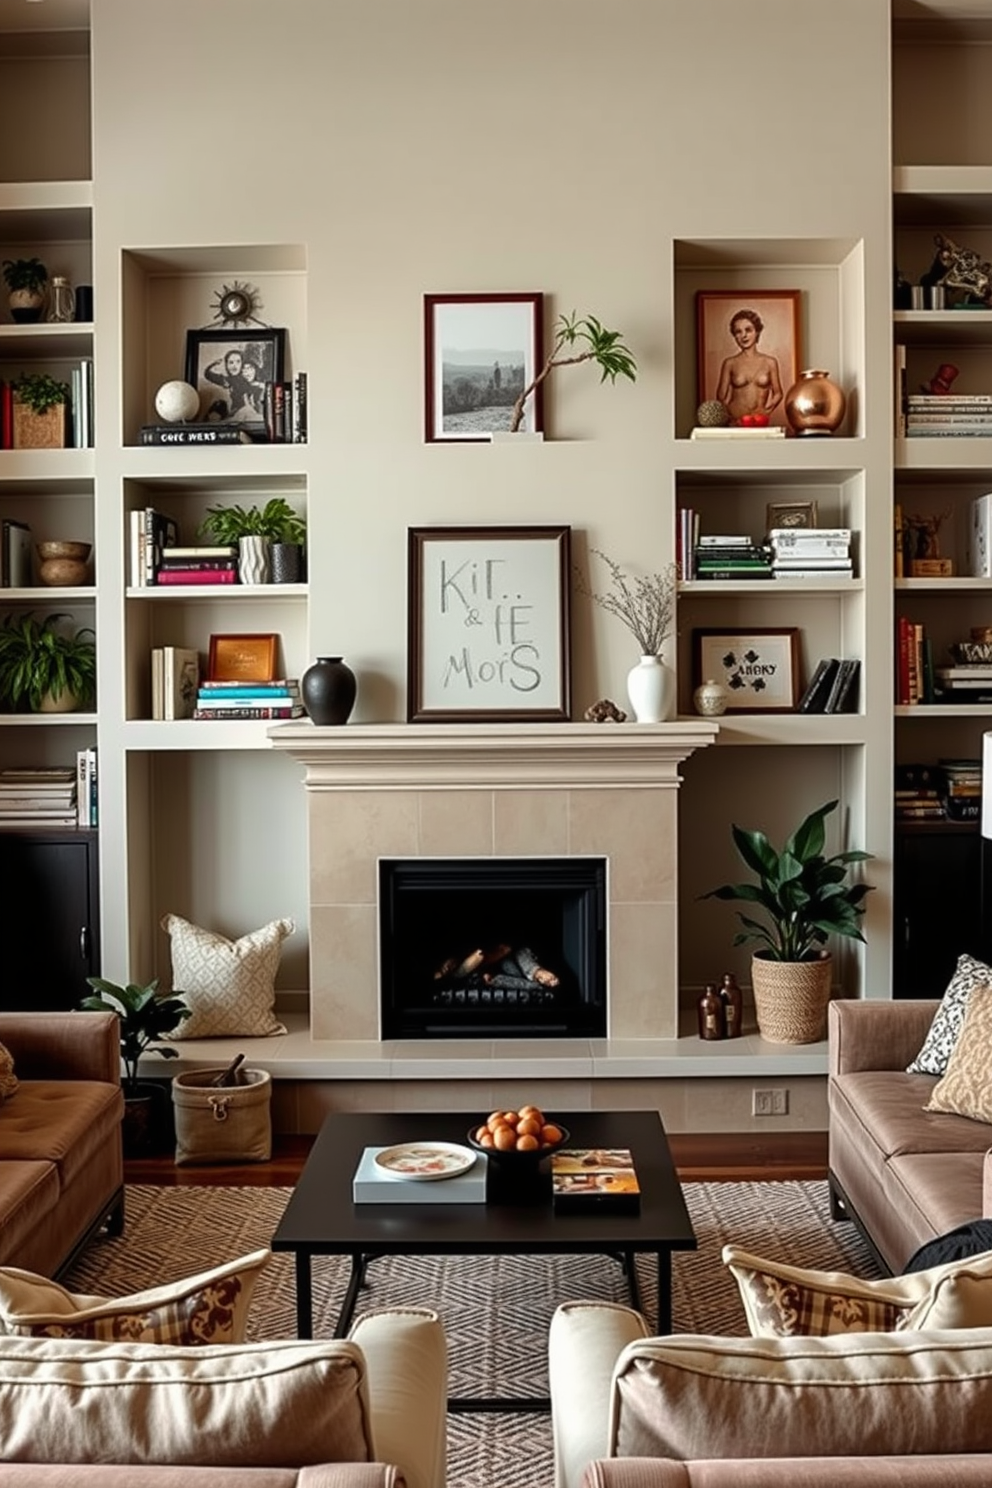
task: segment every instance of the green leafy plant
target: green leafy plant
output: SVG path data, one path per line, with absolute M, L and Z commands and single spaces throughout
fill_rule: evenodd
M 239 505 L 210 507 L 207 511 L 199 530 L 201 536 L 210 536 L 220 545 L 236 545 L 242 537 L 255 535 L 266 537 L 275 542 L 303 544 L 306 533 L 306 520 L 296 512 L 284 498 L 272 497 L 261 510 L 256 504 L 247 509 Z
M 33 613 L 7 616 L 0 628 L 0 700 L 14 708 L 26 702 L 30 710 L 37 711 L 48 694 L 57 702 L 67 690 L 81 705 L 95 697 L 96 667 L 95 632 L 87 626 L 68 633 L 59 626 L 69 616 L 56 612 L 38 620 Z
M 616 562 L 598 549 L 591 549 L 592 553 L 603 561 L 610 571 L 612 587 L 605 593 L 596 592 L 589 586 L 581 570 L 575 566 L 576 587 L 579 591 L 625 624 L 637 641 L 642 656 L 656 656 L 671 633 L 674 621 L 676 590 L 676 568 L 671 564 L 662 572 L 629 578 Z
M 14 381 L 13 388 L 17 401 L 31 409 L 36 414 L 42 415 L 52 407 L 71 402 L 71 390 L 68 384 L 45 374 L 24 374 Z
M 178 1050 L 159 1042 L 192 1014 L 181 996 L 158 996 L 156 979 L 144 986 L 134 984 L 118 985 L 98 977 L 88 977 L 87 982 L 94 990 L 94 994 L 83 999 L 79 1004 L 80 1010 L 115 1012 L 120 1021 L 120 1045 L 125 1074 L 122 1083 L 126 1094 L 134 1094 L 138 1085 L 138 1065 L 144 1052 L 153 1052 L 165 1058 L 177 1058 Z
M 636 382 L 636 363 L 633 355 L 624 343 L 620 332 L 608 330 L 592 314 L 579 318 L 574 311 L 571 316 L 561 314 L 555 326 L 553 346 L 542 368 L 520 394 L 514 405 L 509 432 L 518 432 L 523 419 L 527 399 L 542 385 L 554 368 L 594 360 L 601 369 L 601 383 L 609 379 L 613 384 L 619 375 Z
M 2 269 L 4 281 L 11 292 L 26 290 L 33 294 L 42 292 L 49 276 L 46 267 L 37 257 L 27 259 L 4 259 Z
M 868 852 L 854 850 L 824 857 L 825 818 L 839 805 L 836 799 L 810 813 L 778 852 L 763 832 L 732 825 L 732 835 L 738 854 L 759 882 L 724 885 L 701 897 L 745 901 L 765 911 L 769 923 L 764 924 L 739 911 L 738 917 L 745 928 L 735 936 L 735 946 L 751 940 L 759 941 L 768 960 L 791 962 L 816 959 L 829 934 L 865 941 L 858 922 L 865 911 L 864 899 L 872 887 L 862 882 L 846 883 L 850 865 L 872 858 Z

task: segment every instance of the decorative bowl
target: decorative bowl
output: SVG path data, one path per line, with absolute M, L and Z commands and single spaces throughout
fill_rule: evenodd
M 479 1122 L 471 1128 L 467 1134 L 467 1143 L 474 1151 L 484 1154 L 494 1166 L 499 1168 L 508 1175 L 518 1175 L 522 1177 L 536 1173 L 541 1163 L 560 1148 L 568 1144 L 569 1132 L 558 1123 L 554 1123 L 562 1134 L 558 1142 L 529 1151 L 519 1151 L 515 1149 L 503 1150 L 486 1146 L 477 1140 L 475 1134 L 484 1122 Z
M 43 585 L 52 587 L 79 586 L 86 584 L 89 575 L 88 560 L 92 549 L 89 543 L 71 541 L 46 541 L 36 545 L 39 561 L 37 580 Z
M 43 561 L 51 559 L 68 559 L 80 561 L 87 561 L 92 550 L 92 545 L 83 541 L 45 541 L 37 544 L 38 557 Z

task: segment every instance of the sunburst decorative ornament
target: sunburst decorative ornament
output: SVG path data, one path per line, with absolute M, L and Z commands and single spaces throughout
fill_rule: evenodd
M 214 292 L 214 298 L 210 307 L 213 312 L 212 324 L 233 327 L 243 326 L 252 323 L 260 326 L 264 324 L 256 315 L 261 303 L 258 291 L 254 286 L 235 280 L 231 285 L 225 284 Z

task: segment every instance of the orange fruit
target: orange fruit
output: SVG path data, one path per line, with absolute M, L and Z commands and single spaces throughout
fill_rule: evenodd
M 515 1148 L 517 1140 L 514 1130 L 509 1126 L 505 1124 L 498 1127 L 492 1135 L 493 1144 L 496 1149 L 502 1151 L 508 1151 Z
M 561 1129 L 553 1124 L 548 1123 L 542 1128 L 541 1135 L 541 1141 L 542 1145 L 553 1145 L 559 1143 L 562 1139 L 562 1133 Z
M 502 1116 L 503 1121 L 513 1127 L 516 1127 L 520 1118 L 518 1112 L 514 1111 L 505 1111 Z
M 482 1135 L 479 1139 L 480 1145 L 486 1148 L 493 1148 L 495 1144 L 493 1134 L 486 1128 L 482 1128 Z
M 537 1136 L 529 1133 L 518 1136 L 516 1143 L 516 1149 L 521 1152 L 538 1150 L 540 1145 Z
M 518 1138 L 525 1136 L 529 1136 L 540 1137 L 542 1130 L 542 1124 L 531 1116 L 527 1116 L 520 1121 L 517 1127 Z

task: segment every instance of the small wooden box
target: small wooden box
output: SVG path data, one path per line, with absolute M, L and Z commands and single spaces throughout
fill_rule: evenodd
M 954 561 L 949 558 L 920 558 L 910 560 L 910 577 L 927 578 L 939 577 L 943 578 L 952 577 L 954 572 Z

